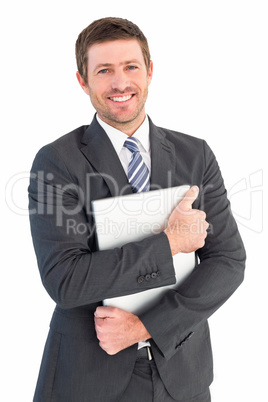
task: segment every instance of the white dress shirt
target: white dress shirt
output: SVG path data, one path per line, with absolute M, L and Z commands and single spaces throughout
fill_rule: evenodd
M 130 161 L 132 157 L 132 152 L 123 146 L 125 141 L 128 137 L 125 133 L 109 125 L 100 119 L 97 114 L 97 120 L 108 136 L 113 145 L 116 152 L 127 176 L 128 170 L 128 166 Z M 151 154 L 150 150 L 149 127 L 149 122 L 147 114 L 144 121 L 141 125 L 135 132 L 133 135 L 138 141 L 139 150 L 144 161 L 149 170 L 150 175 L 151 173 Z M 137 343 L 139 349 L 145 346 L 150 346 L 150 343 L 147 341 Z

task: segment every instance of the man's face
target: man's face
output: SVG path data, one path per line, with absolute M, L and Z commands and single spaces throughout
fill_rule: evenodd
M 90 97 L 92 104 L 96 110 L 100 118 L 107 123 L 123 131 L 130 132 L 137 129 L 143 121 L 145 117 L 145 103 L 148 93 L 148 87 L 152 78 L 152 62 L 148 71 L 146 67 L 140 44 L 136 39 L 129 40 L 119 40 L 106 42 L 92 45 L 88 51 L 88 83 L 86 86 L 78 72 L 77 76 L 80 84 L 84 90 Z

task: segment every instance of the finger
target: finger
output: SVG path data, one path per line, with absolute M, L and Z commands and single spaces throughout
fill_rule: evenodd
M 94 316 L 97 317 L 101 318 L 114 317 L 115 315 L 115 309 L 114 307 L 104 306 L 98 306 L 96 310 L 95 311 Z
M 105 318 L 99 317 L 94 317 L 95 326 L 100 327 L 101 325 L 102 327 L 105 320 Z
M 186 211 L 190 210 L 193 203 L 197 198 L 199 193 L 199 189 L 198 186 L 192 186 L 187 192 L 179 204 L 179 208 L 184 211 Z

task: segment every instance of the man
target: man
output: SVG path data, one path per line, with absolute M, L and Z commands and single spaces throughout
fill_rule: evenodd
M 77 129 L 41 149 L 33 162 L 29 191 L 31 230 L 41 276 L 44 286 L 57 305 L 52 318 L 35 393 L 34 401 L 79 402 L 186 401 L 205 402 L 210 401 L 209 387 L 213 378 L 212 357 L 207 319 L 227 300 L 243 280 L 245 253 L 238 230 L 230 211 L 222 178 L 213 153 L 203 140 L 155 126 L 145 113 L 145 103 L 153 71 L 153 67 L 146 38 L 135 24 L 121 18 L 105 18 L 94 22 L 79 35 L 76 45 L 78 80 L 97 112 L 91 124 Z M 187 184 L 192 186 L 170 217 L 166 230 L 144 240 L 106 251 L 97 251 L 94 225 L 90 206 L 92 200 L 140 191 L 148 189 L 150 179 L 150 189 Z M 175 283 L 172 254 L 194 252 L 200 261 L 193 272 L 176 290 L 166 292 L 159 303 L 138 316 L 121 309 L 102 306 L 102 299 L 121 296 Z M 134 159 L 124 140 L 129 138 L 135 142 L 142 172 L 142 188 L 127 178 L 129 166 Z

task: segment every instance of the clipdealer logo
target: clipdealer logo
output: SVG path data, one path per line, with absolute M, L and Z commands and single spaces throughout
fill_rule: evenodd
M 6 205 L 15 214 L 21 216 L 28 216 L 34 214 L 46 214 L 50 215 L 55 214 L 57 227 L 63 225 L 63 217 L 73 216 L 80 211 L 84 206 L 85 200 L 90 200 L 90 176 L 87 180 L 88 193 L 85 195 L 81 188 L 73 183 L 62 185 L 53 183 L 54 175 L 51 173 L 38 172 L 38 174 L 33 174 L 25 171 L 14 174 L 6 183 L 5 196 Z M 238 224 L 251 231 L 258 233 L 262 233 L 263 229 L 264 205 L 264 183 L 264 173 L 262 168 L 235 182 L 227 191 L 229 199 L 231 203 L 232 212 Z M 36 199 L 35 207 L 28 209 L 28 204 L 27 189 L 30 179 L 38 179 Z M 88 228 L 81 225 L 77 228 L 75 220 L 69 220 L 67 229 L 71 232 L 76 230 L 78 234 L 84 234 Z M 64 197 L 68 193 L 72 193 L 77 195 L 76 200 L 72 206 L 66 206 L 64 202 Z M 113 186 L 118 187 L 116 182 L 112 177 L 107 177 L 107 180 L 113 180 Z M 89 206 L 87 206 L 87 213 L 92 214 Z M 46 181 L 46 187 L 43 186 Z M 55 200 L 56 194 L 58 199 Z

